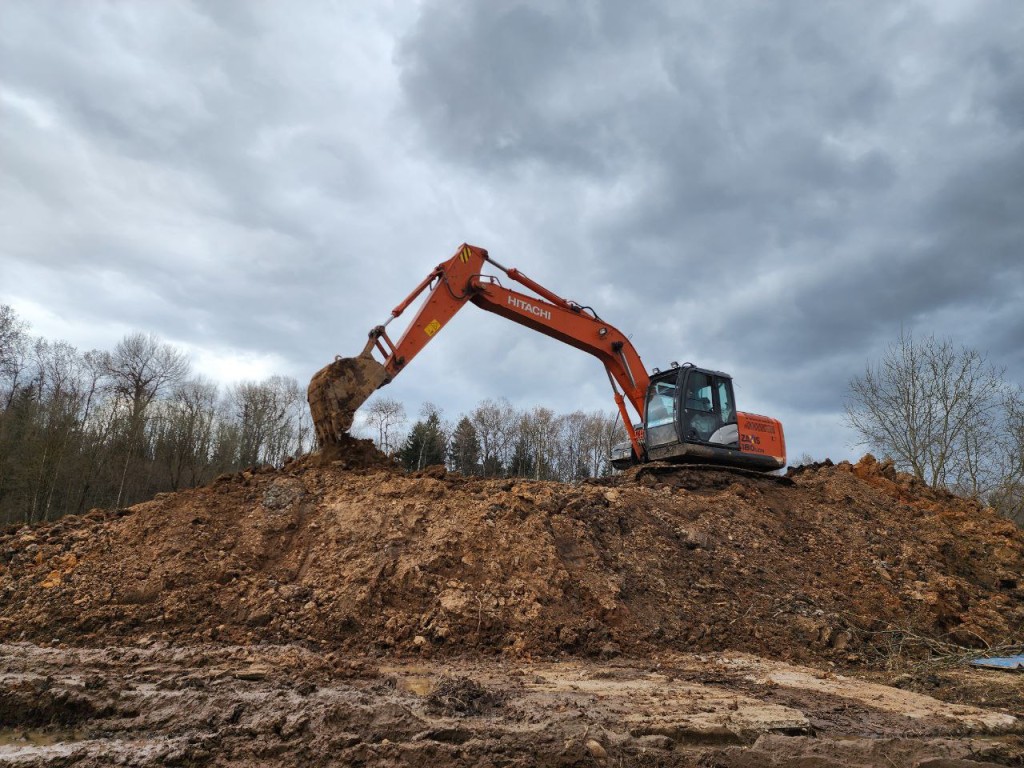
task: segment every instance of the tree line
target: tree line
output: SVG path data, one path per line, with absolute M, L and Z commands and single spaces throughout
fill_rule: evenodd
M 47 520 L 97 507 L 116 508 L 146 500 L 158 493 L 206 484 L 220 474 L 262 464 L 279 465 L 316 447 L 303 391 L 294 379 L 280 375 L 223 387 L 193 374 L 186 354 L 150 334 L 131 333 L 111 349 L 82 352 L 65 342 L 30 337 L 27 326 L 8 305 L 0 305 L 0 523 Z M 877 362 L 868 363 L 863 374 L 850 379 L 846 403 L 846 422 L 859 436 L 861 445 L 927 484 L 982 501 L 1024 526 L 1024 393 L 978 351 L 945 340 L 902 333 Z M 615 411 L 557 414 L 548 408 L 516 409 L 506 400 L 486 400 L 450 421 L 430 402 L 424 405 L 412 426 L 402 403 L 380 396 L 361 409 L 356 429 L 411 471 L 440 463 L 465 475 L 492 477 L 516 476 L 569 482 L 612 473 L 608 461 L 612 445 L 627 438 Z
M 499 477 L 513 476 L 568 482 L 611 474 L 609 459 L 612 445 L 628 438 L 617 413 L 596 411 L 558 414 L 547 408 L 517 409 L 504 399 L 482 401 L 470 412 L 448 421 L 434 404 L 427 403 L 420 409 L 420 418 L 407 429 L 408 418 L 403 404 L 393 399 L 379 396 L 367 404 L 361 412 L 359 431 L 372 439 L 382 451 L 397 458 L 404 468 L 415 471 L 432 465 L 442 465 L 468 476 Z
M 0 524 L 54 519 L 68 513 L 81 513 L 93 507 L 123 507 L 151 498 L 157 493 L 206 484 L 220 474 L 259 464 L 281 464 L 286 456 L 310 451 L 313 439 L 304 393 L 294 379 L 280 375 L 223 388 L 193 373 L 185 353 L 149 334 L 133 333 L 125 336 L 113 349 L 82 352 L 66 342 L 31 337 L 25 324 L 8 305 L 0 305 Z

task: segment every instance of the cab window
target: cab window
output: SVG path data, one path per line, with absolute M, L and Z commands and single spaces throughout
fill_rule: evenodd
M 708 442 L 712 435 L 719 426 L 714 407 L 714 391 L 712 379 L 708 374 L 697 371 L 691 371 L 686 378 L 686 388 L 684 405 L 686 412 L 684 432 L 686 441 L 695 442 Z
M 672 423 L 674 418 L 676 385 L 675 381 L 661 381 L 654 383 L 649 392 L 647 406 L 647 429 Z
M 709 413 L 713 411 L 713 400 L 711 379 L 707 374 L 696 372 L 691 372 L 687 380 L 687 390 L 685 407 L 698 412 Z
M 717 382 L 718 396 L 720 407 L 721 424 L 729 424 L 736 421 L 735 412 L 731 398 L 731 389 L 726 381 L 719 379 Z

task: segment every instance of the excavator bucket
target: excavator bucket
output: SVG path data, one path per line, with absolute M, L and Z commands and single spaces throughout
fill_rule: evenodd
M 389 381 L 390 377 L 385 367 L 371 356 L 373 344 L 372 340 L 358 357 L 337 359 L 317 372 L 312 378 L 308 388 L 307 395 L 315 431 L 321 446 L 335 445 L 344 441 L 353 423 L 355 412 L 378 388 Z

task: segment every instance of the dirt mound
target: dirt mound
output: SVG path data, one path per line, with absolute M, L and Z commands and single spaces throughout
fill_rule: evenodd
M 0 640 L 85 643 L 140 639 L 297 642 L 358 652 L 565 654 L 604 657 L 672 650 L 737 649 L 789 659 L 829 658 L 853 663 L 918 638 L 943 639 L 980 647 L 1018 639 L 1024 620 L 1024 536 L 1012 524 L 971 502 L 927 489 L 868 456 L 856 465 L 814 465 L 781 478 L 700 469 L 640 470 L 612 479 L 575 486 L 515 479 L 487 480 L 448 474 L 440 468 L 410 476 L 380 462 L 362 468 L 350 457 L 226 475 L 208 487 L 160 497 L 119 514 L 94 513 L 0 534 Z
M 331 467 L 346 469 L 376 467 L 398 469 L 397 464 L 390 458 L 378 450 L 372 440 L 354 438 L 346 433 L 334 439 L 334 441 L 326 445 L 317 453 L 303 458 L 293 467 L 288 467 L 290 472 L 304 465 L 319 467 Z

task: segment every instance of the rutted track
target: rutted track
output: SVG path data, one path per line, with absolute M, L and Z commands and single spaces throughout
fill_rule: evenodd
M 310 765 L 620 765 L 727 766 L 785 764 L 813 758 L 815 766 L 920 765 L 932 759 L 947 768 L 1021 763 L 1024 751 L 1016 718 L 968 706 L 948 704 L 921 695 L 739 654 L 671 655 L 657 661 L 618 660 L 606 663 L 571 660 L 556 662 L 377 660 L 318 654 L 294 646 L 62 649 L 10 644 L 0 650 L 0 763 L 19 766 Z M 32 736 L 49 732 L 47 743 L 31 744 Z

